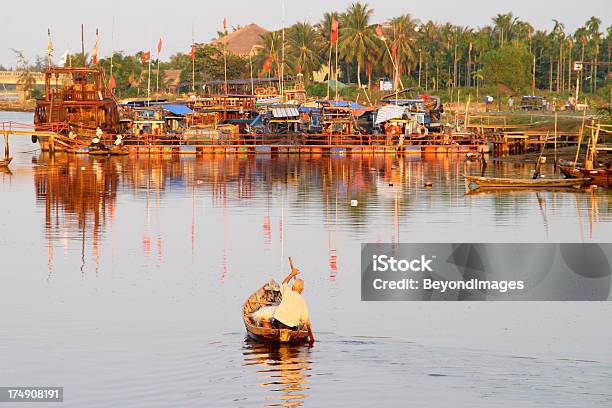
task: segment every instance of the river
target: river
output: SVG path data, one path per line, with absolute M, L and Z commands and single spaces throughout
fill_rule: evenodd
M 26 136 L 11 136 L 12 171 L 0 174 L 0 386 L 31 385 L 64 386 L 64 407 L 314 406 L 319 407 L 395 406 L 528 407 L 596 407 L 612 405 L 611 302 L 360 302 L 360 243 L 372 242 L 607 242 L 612 236 L 612 192 L 608 190 L 467 194 L 461 173 L 478 171 L 478 163 L 468 163 L 460 156 L 411 156 L 401 159 L 389 156 L 136 156 L 109 158 L 42 153 Z M 280 280 L 288 273 L 287 255 L 300 267 L 316 340 L 314 347 L 270 347 L 246 341 L 240 308 L 247 297 L 271 277 Z M 490 161 L 489 174 L 528 174 L 532 166 Z M 31 113 L 0 113 L 0 121 L 32 122 Z

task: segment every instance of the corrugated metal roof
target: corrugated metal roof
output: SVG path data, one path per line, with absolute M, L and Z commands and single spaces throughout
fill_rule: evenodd
M 271 109 L 274 118 L 280 118 L 297 117 L 299 116 L 299 112 L 297 107 L 276 107 Z
M 391 119 L 397 119 L 402 117 L 405 112 L 407 108 L 403 106 L 387 105 L 388 106 L 383 106 L 379 108 L 376 115 L 376 119 L 375 124 L 379 124 Z

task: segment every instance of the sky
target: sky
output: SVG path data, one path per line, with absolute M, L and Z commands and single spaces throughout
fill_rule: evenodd
M 47 41 L 47 27 L 51 30 L 56 62 L 66 49 L 79 53 L 81 46 L 80 24 L 85 26 L 85 51 L 91 53 L 96 27 L 100 29 L 100 55 L 105 58 L 114 49 L 132 54 L 142 50 L 155 49 L 159 38 L 164 39 L 160 57 L 163 61 L 176 52 L 187 52 L 191 43 L 192 28 L 196 42 L 206 42 L 215 37 L 217 30 L 222 30 L 223 18 L 227 17 L 229 27 L 254 22 L 269 30 L 282 27 L 284 5 L 284 20 L 288 26 L 298 21 L 318 22 L 325 11 L 343 11 L 353 1 L 339 0 L 312 0 L 302 1 L 262 0 L 258 1 L 234 0 L 230 2 L 182 0 L 176 3 L 156 0 L 142 1 L 101 1 L 74 0 L 42 1 L 23 0 L 2 3 L 2 11 L 4 16 L 0 29 L 0 65 L 15 66 L 15 56 L 11 48 L 22 50 L 32 61 L 36 55 L 46 55 Z M 551 29 L 553 17 L 564 23 L 567 31 L 573 31 L 593 15 L 602 19 L 602 30 L 612 24 L 612 0 L 515 0 L 510 1 L 490 0 L 439 0 L 432 2 L 409 0 L 370 0 L 366 2 L 374 9 L 373 22 L 382 22 L 389 18 L 408 13 L 422 21 L 448 22 L 476 28 L 490 24 L 494 15 L 511 11 L 516 16 L 533 24 L 536 29 Z M 113 48 L 112 32 L 116 40 Z

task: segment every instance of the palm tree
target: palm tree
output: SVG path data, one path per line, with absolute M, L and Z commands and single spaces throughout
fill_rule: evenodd
M 418 49 L 416 46 L 417 28 L 419 25 L 419 21 L 411 17 L 409 13 L 395 18 L 390 21 L 392 32 L 392 44 L 396 51 L 396 60 L 398 75 L 400 77 L 404 72 L 409 73 L 418 62 Z M 384 54 L 385 59 L 390 61 L 389 54 Z M 381 53 L 375 51 L 376 56 Z
M 374 27 L 369 24 L 373 11 L 365 4 L 358 2 L 351 5 L 347 10 L 344 20 L 344 24 L 340 28 L 340 32 L 339 47 L 341 55 L 346 62 L 356 62 L 357 66 L 357 78 L 359 87 L 361 88 L 361 70 L 367 63 L 369 54 L 374 50 L 378 49 L 380 45 L 379 40 L 375 33 Z
M 277 31 L 270 31 L 272 32 L 267 32 L 260 35 L 262 44 L 259 48 L 257 53 L 253 58 L 253 63 L 258 66 L 262 66 L 262 71 L 266 70 L 265 64 L 269 62 L 268 72 L 273 73 L 273 63 L 276 63 L 276 73 L 280 73 L 280 54 L 282 46 L 282 41 L 280 33 Z
M 563 60 L 563 47 L 565 35 L 564 31 L 565 27 L 564 24 L 553 18 L 554 26 L 551 32 L 551 37 L 556 40 L 559 50 L 559 58 L 557 64 L 557 84 L 556 89 L 557 93 L 563 90 L 559 87 L 563 81 L 563 74 L 562 70 L 563 66 L 562 62 Z
M 288 31 L 288 41 L 289 55 L 295 65 L 296 71 L 303 73 L 307 80 L 312 79 L 312 73 L 318 70 L 321 66 L 322 42 L 321 38 L 310 23 L 304 22 L 302 23 L 297 23 L 290 27 Z
M 505 14 L 498 14 L 492 19 L 494 24 L 494 32 L 498 33 L 499 43 L 500 47 L 504 45 L 504 42 L 511 39 L 512 35 L 512 31 L 514 26 L 517 22 L 518 18 L 514 17 L 513 12 L 509 12 Z
M 593 16 L 585 24 L 586 28 L 589 39 L 589 43 L 591 50 L 592 61 L 591 68 L 591 92 L 593 92 L 597 85 L 597 63 L 599 55 L 599 51 L 601 40 L 601 34 L 599 30 L 602 21 L 598 18 Z

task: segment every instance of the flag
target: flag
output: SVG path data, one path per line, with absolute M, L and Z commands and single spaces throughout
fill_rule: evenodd
M 532 28 L 530 27 L 528 27 L 527 40 L 530 41 L 532 36 Z
M 111 74 L 108 82 L 108 86 L 109 90 L 113 91 L 116 88 L 116 84 L 114 76 Z
M 47 51 L 49 59 L 50 58 L 53 56 L 54 48 L 51 39 L 50 33 L 50 29 L 48 29 L 48 46 Z
M 145 52 L 142 52 L 141 57 L 141 61 L 143 64 L 149 62 L 151 57 L 151 52 L 149 51 Z
M 158 56 L 161 52 L 162 46 L 163 44 L 161 36 L 160 38 L 157 45 L 157 48 Z
M 391 49 L 392 58 L 395 60 L 397 56 L 397 42 L 395 41 L 393 41 Z
M 377 35 L 380 39 L 384 41 L 386 39 L 383 31 L 382 26 L 378 25 L 375 30 Z
M 297 72 L 301 74 L 302 72 L 302 66 L 300 61 L 298 61 L 297 64 Z
M 191 52 L 190 53 L 192 60 L 195 60 L 195 44 L 193 44 L 191 48 Z
M 68 48 L 62 55 L 59 61 L 60 63 L 60 65 L 65 66 L 68 60 L 70 54 L 70 50 Z
M 331 44 L 335 44 L 338 40 L 339 28 L 338 22 L 335 17 L 332 17 L 331 28 L 331 33 L 330 42 Z
M 584 45 L 588 42 L 587 41 L 586 35 L 583 34 L 581 38 L 582 45 Z
M 265 72 L 269 72 L 271 68 L 272 62 L 272 56 L 269 56 L 265 61 L 263 67 L 263 71 Z
M 99 42 L 99 38 L 98 29 L 96 29 L 96 35 L 93 49 L 92 56 L 92 62 L 94 65 L 98 64 L 98 60 Z
M 223 22 L 223 27 L 224 33 L 227 33 L 227 21 L 226 17 L 224 17 Z

